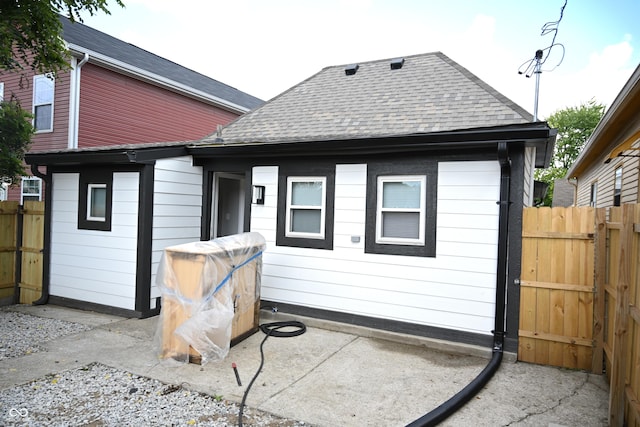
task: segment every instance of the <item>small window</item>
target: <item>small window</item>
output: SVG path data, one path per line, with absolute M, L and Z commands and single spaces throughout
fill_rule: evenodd
M 22 177 L 21 194 L 21 204 L 24 204 L 25 201 L 41 201 L 41 179 L 36 177 Z
M 2 182 L 0 182 L 0 201 L 6 201 L 8 197 L 8 183 Z
M 53 131 L 53 114 L 54 88 L 55 84 L 52 75 L 36 75 L 34 79 L 33 106 L 34 123 L 35 131 L 38 132 Z
M 370 162 L 367 166 L 367 189 L 365 235 L 365 253 L 429 257 L 436 257 L 436 230 L 438 163 L 434 160 L 425 160 L 418 162 L 408 159 L 398 159 L 392 162 Z
M 425 237 L 425 224 L 426 176 L 378 176 L 377 195 L 376 238 L 376 244 L 395 244 L 424 245 Z
M 293 165 L 286 165 L 279 167 L 278 188 L 278 206 L 276 236 L 276 245 L 318 249 L 333 249 L 333 230 L 335 186 L 335 164 L 317 164 L 301 166 Z
M 104 183 L 98 184 L 90 183 L 88 185 L 87 198 L 87 219 L 93 221 L 105 221 L 106 215 L 106 197 L 107 185 Z
M 1 103 L 4 99 L 4 82 L 0 82 L 0 101 Z
M 613 205 L 616 206 L 620 206 L 621 204 L 622 181 L 622 167 L 618 167 L 615 171 L 614 190 L 614 196 Z
M 110 231 L 111 227 L 112 197 L 112 187 L 113 175 L 111 171 L 101 171 L 80 172 L 79 191 L 78 228 L 91 230 Z
M 298 237 L 318 239 L 323 239 L 325 235 L 326 183 L 326 178 L 322 177 L 289 177 L 287 180 L 287 197 L 286 230 L 285 235 L 288 237 Z
M 590 198 L 590 206 L 595 207 L 597 206 L 597 182 L 595 182 L 591 184 Z

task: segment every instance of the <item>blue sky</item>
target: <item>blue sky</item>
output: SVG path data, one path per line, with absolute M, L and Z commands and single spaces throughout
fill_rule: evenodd
M 438 51 L 443 52 L 533 114 L 535 77 L 527 78 L 517 72 L 521 64 L 533 57 L 537 49 L 546 49 L 551 43 L 554 34 L 541 35 L 542 25 L 558 20 L 565 0 L 288 0 L 181 0 L 124 0 L 125 9 L 111 4 L 112 15 L 84 16 L 85 24 L 145 49 L 263 99 L 268 100 L 328 66 Z M 640 0 L 568 0 L 554 41 L 564 46 L 564 58 L 560 46 L 552 49 L 541 73 L 538 116 L 543 119 L 558 109 L 575 106 L 593 99 L 609 106 L 640 61 L 640 26 L 635 22 L 640 15 Z

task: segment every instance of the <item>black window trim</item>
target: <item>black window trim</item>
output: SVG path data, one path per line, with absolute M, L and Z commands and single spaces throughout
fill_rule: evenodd
M 99 170 L 81 171 L 79 175 L 78 216 L 78 229 L 105 231 L 111 231 L 112 213 L 112 205 L 113 171 L 109 170 Z M 105 221 L 93 220 L 88 220 L 87 215 L 88 191 L 90 184 L 106 184 L 106 200 Z
M 365 253 L 430 257 L 436 257 L 436 228 L 437 206 L 437 180 L 438 164 L 436 159 L 426 159 L 419 162 L 411 161 L 377 162 L 369 162 L 367 168 L 367 190 L 365 236 Z M 376 243 L 378 180 L 378 176 L 396 176 L 398 175 L 407 175 L 426 176 L 426 204 L 425 227 L 425 245 L 406 245 L 394 243 Z
M 335 174 L 336 166 L 334 162 L 330 164 L 322 164 L 298 166 L 299 165 L 283 165 L 278 168 L 278 194 L 277 211 L 276 246 L 283 246 L 329 250 L 333 250 L 334 230 Z M 299 237 L 290 237 L 286 236 L 286 220 L 287 182 L 288 177 L 325 177 L 326 181 L 325 202 L 325 230 L 324 239 Z

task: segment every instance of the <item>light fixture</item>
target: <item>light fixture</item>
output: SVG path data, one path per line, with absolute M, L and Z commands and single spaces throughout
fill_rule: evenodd
M 252 185 L 252 204 L 264 205 L 265 191 L 265 186 L 258 185 L 254 185 L 253 187 Z

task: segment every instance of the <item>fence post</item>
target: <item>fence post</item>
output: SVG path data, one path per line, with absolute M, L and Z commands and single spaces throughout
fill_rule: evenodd
M 20 285 L 22 278 L 22 251 L 24 231 L 24 212 L 23 205 L 18 205 L 16 213 L 16 244 L 15 275 L 15 280 L 13 300 L 13 304 L 19 304 L 21 292 Z
M 593 342 L 592 363 L 591 372 L 595 374 L 602 374 L 603 370 L 603 354 L 605 303 L 605 290 L 606 278 L 607 248 L 606 208 L 596 208 L 595 214 L 594 259 L 595 268 L 594 275 L 594 281 L 593 332 Z
M 628 338 L 628 330 L 630 305 L 630 298 L 629 291 L 632 278 L 632 255 L 634 251 L 634 244 L 635 238 L 634 227 L 635 209 L 636 205 L 627 204 L 622 207 L 622 226 L 620 238 L 620 247 L 619 270 L 618 282 L 615 287 L 616 293 L 616 303 L 614 317 L 614 328 L 611 382 L 611 389 L 609 405 L 609 426 L 620 426 L 624 425 L 627 353 L 626 348 Z

